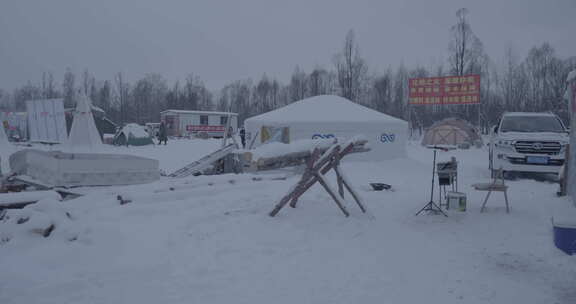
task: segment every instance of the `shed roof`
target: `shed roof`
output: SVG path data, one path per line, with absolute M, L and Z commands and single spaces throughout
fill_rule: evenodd
M 202 111 L 182 110 L 168 109 L 161 112 L 160 111 L 161 114 L 171 112 L 169 113 L 180 114 L 190 114 L 209 115 L 222 115 L 226 116 L 230 115 L 233 116 L 237 116 L 238 114 L 237 113 L 229 112 L 206 111 Z

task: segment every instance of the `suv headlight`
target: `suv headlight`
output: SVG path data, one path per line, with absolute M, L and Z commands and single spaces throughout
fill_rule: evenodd
M 510 140 L 499 140 L 496 142 L 496 146 L 501 147 L 507 148 L 511 148 L 514 144 L 514 141 Z

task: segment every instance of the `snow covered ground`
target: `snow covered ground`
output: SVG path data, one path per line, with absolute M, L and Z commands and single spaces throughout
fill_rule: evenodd
M 556 184 L 528 179 L 508 181 L 512 212 L 506 215 L 502 194 L 496 193 L 490 199 L 487 212 L 479 214 L 484 193 L 474 191 L 469 185 L 488 180 L 487 151 L 480 149 L 440 152 L 440 161 L 455 155 L 459 162 L 460 190 L 468 194 L 468 210 L 464 213 L 451 211 L 448 218 L 436 215 L 413 216 L 429 199 L 432 152 L 411 142 L 408 158 L 377 163 L 344 162 L 344 170 L 364 199 L 370 214 L 362 214 L 350 199 L 347 206 L 352 215 L 346 219 L 324 190 L 317 186 L 301 198 L 297 209 L 285 208 L 273 219 L 266 214 L 299 178 L 290 169 L 258 175 L 263 180 L 253 181 L 254 174 L 192 177 L 175 181 L 166 178 L 149 185 L 79 189 L 89 194 L 81 198 L 61 203 L 47 200 L 18 211 L 10 211 L 11 221 L 20 216 L 30 216 L 30 222 L 19 225 L 0 223 L 0 237 L 8 241 L 0 242 L 0 303 L 341 303 L 576 303 L 576 257 L 566 255 L 554 247 L 552 239 L 551 214 L 555 208 L 569 204 L 568 200 L 555 198 Z M 169 141 L 167 146 L 107 148 L 105 152 L 122 152 L 159 159 L 161 168 L 169 172 L 220 147 L 217 140 Z M 27 230 L 36 218 L 57 224 L 50 237 L 44 238 Z M 394 191 L 374 192 L 369 186 L 370 181 L 392 184 Z M 116 199 L 118 193 L 131 202 L 121 206 Z M 285 181 L 273 178 L 289 175 Z

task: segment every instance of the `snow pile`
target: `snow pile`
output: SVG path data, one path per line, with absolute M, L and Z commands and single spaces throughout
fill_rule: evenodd
M 22 203 L 36 201 L 43 199 L 48 198 L 56 200 L 61 200 L 61 196 L 57 192 L 53 191 L 28 191 L 26 192 L 20 192 L 0 193 L 0 207 L 11 204 L 18 203 Z
M 41 200 L 34 204 L 29 205 L 22 209 L 11 209 L 6 212 L 0 221 L 0 243 L 15 242 L 32 238 L 49 238 L 47 237 L 62 239 L 70 241 L 76 240 L 78 235 L 77 230 L 73 222 L 73 218 L 71 214 L 60 201 L 51 198 L 47 198 Z

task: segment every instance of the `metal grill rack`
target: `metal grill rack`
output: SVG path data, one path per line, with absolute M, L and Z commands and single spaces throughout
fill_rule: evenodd
M 447 201 L 443 203 L 442 196 L 446 199 L 447 187 L 450 191 L 457 192 L 458 190 L 458 176 L 457 172 L 458 167 L 458 163 L 453 156 L 450 161 L 446 162 L 441 162 L 437 163 L 437 171 L 439 190 L 439 202 L 440 206 L 447 205 Z

